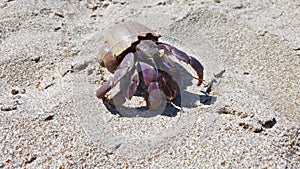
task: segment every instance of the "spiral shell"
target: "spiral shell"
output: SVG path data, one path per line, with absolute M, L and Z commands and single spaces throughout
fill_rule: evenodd
M 160 36 L 161 35 L 159 35 L 155 33 L 149 28 L 143 25 L 136 22 L 124 22 L 115 25 L 106 30 L 104 36 L 104 40 L 106 44 L 106 45 L 110 46 L 111 49 L 110 49 L 114 56 L 118 56 L 127 49 L 132 46 L 132 44 L 136 42 L 141 38 L 146 39 L 148 38 L 157 41 Z

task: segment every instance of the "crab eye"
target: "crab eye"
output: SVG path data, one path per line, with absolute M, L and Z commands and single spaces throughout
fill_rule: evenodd
M 159 52 L 159 56 L 162 57 L 163 57 L 165 52 L 164 49 L 160 49 Z

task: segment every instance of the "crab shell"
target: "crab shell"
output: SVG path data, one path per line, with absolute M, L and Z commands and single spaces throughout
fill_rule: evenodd
M 136 22 L 124 22 L 115 25 L 106 30 L 104 36 L 104 44 L 101 48 L 101 52 L 98 61 L 100 65 L 106 67 L 112 74 L 115 71 L 122 60 L 124 56 L 124 54 L 126 50 L 130 50 L 130 47 L 132 47 L 134 43 L 138 42 L 139 40 L 146 39 L 157 41 L 160 36 L 154 32 L 149 28 L 143 25 Z

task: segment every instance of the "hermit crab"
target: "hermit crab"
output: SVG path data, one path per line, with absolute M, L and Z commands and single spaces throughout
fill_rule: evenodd
M 136 22 L 124 22 L 115 25 L 107 30 L 105 34 L 104 44 L 101 48 L 100 54 L 98 61 L 102 67 L 106 67 L 109 72 L 114 73 L 114 76 L 101 87 L 97 90 L 96 95 L 99 99 L 106 100 L 111 100 L 110 104 L 117 105 L 122 105 L 126 102 L 126 98 L 130 100 L 134 96 L 139 95 L 145 98 L 146 106 L 149 110 L 155 110 L 159 108 L 165 100 L 171 103 L 180 93 L 180 87 L 182 83 L 182 77 L 180 71 L 176 66 L 175 62 L 170 58 L 171 56 L 190 65 L 196 72 L 198 77 L 193 77 L 198 80 L 198 87 L 203 81 L 203 67 L 198 60 L 173 46 L 159 41 L 160 36 L 147 27 Z M 108 99 L 107 94 L 111 89 L 115 87 L 119 82 L 120 90 L 112 98 Z

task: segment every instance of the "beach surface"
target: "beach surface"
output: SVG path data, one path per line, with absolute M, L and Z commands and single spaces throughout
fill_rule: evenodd
M 300 2 L 279 0 L 262 2 L 257 0 L 252 1 L 232 0 L 186 0 L 182 1 L 160 0 L 149 1 L 143 0 L 84 0 L 80 1 L 0 0 L 0 155 L 0 168 L 300 168 L 300 6 Z M 134 21 L 145 25 L 162 36 L 159 41 L 173 45 L 198 59 L 204 65 L 204 76 L 205 84 L 214 80 L 208 101 L 203 101 L 203 91 L 207 90 L 204 85 L 197 86 L 197 81 L 187 74 L 196 75 L 192 68 L 184 63 L 180 63 L 183 76 L 183 88 L 181 95 L 181 107 L 167 116 L 161 115 L 150 117 L 134 117 L 129 114 L 147 114 L 146 110 L 141 112 L 129 106 L 142 106 L 146 103 L 136 97 L 127 103 L 129 115 L 122 116 L 116 115 L 100 100 L 96 97 L 96 90 L 114 75 L 97 63 L 97 58 L 101 53 L 100 48 L 103 43 L 103 31 L 117 23 L 125 21 Z

